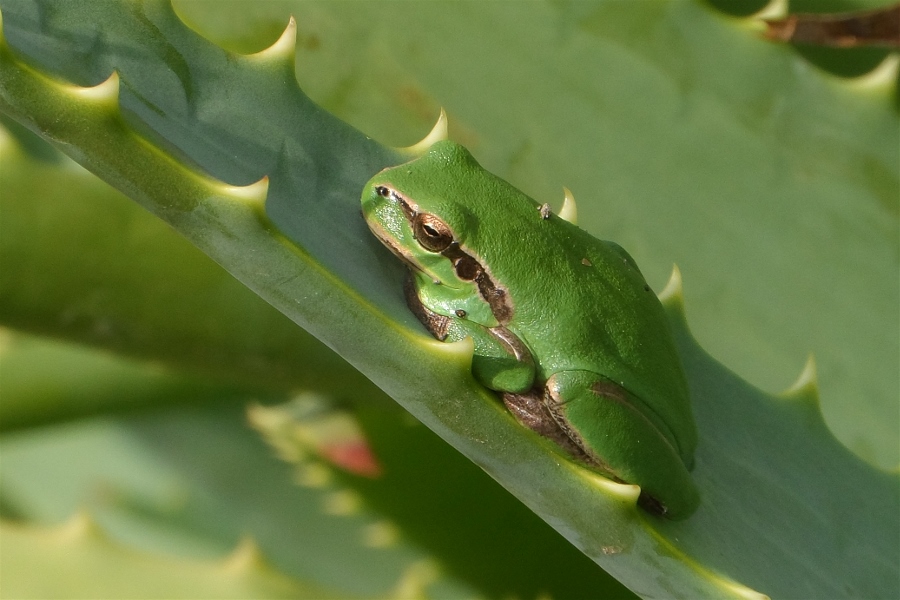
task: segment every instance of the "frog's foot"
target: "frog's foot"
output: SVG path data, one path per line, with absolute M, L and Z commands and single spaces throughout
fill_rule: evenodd
M 555 443 L 575 459 L 586 464 L 593 466 L 593 461 L 573 439 L 566 434 L 550 413 L 544 400 L 545 393 L 543 388 L 535 388 L 528 392 L 522 393 L 503 392 L 502 397 L 504 404 L 513 416 L 523 425 Z
M 699 503 L 699 496 L 689 473 L 673 441 L 656 424 L 655 415 L 647 415 L 642 408 L 644 404 L 627 390 L 609 379 L 589 371 L 566 371 L 554 374 L 546 383 L 546 410 L 558 424 L 560 429 L 605 473 L 612 473 L 616 479 L 641 486 L 641 496 L 638 502 L 646 511 L 672 518 L 683 518 L 692 513 Z

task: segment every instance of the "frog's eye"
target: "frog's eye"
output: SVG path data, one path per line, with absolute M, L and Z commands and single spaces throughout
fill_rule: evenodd
M 374 189 L 378 195 L 382 197 L 388 197 L 390 193 L 390 189 L 384 186 L 378 186 Z
M 426 213 L 417 213 L 413 220 L 413 231 L 416 241 L 426 250 L 433 252 L 441 252 L 447 248 L 453 241 L 453 235 L 448 226 L 438 218 L 433 215 Z

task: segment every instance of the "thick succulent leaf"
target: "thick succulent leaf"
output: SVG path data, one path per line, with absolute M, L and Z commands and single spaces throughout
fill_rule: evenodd
M 749 380 L 770 390 L 786 387 L 811 351 L 822 368 L 824 413 L 838 437 L 867 459 L 893 469 L 900 461 L 900 435 L 898 314 L 897 123 L 887 104 L 892 85 L 882 76 L 880 85 L 867 78 L 847 83 L 823 76 L 790 49 L 754 39 L 744 22 L 724 19 L 697 3 L 658 1 L 620 11 L 621 3 L 531 4 L 531 11 L 460 4 L 349 5 L 305 2 L 298 6 L 302 86 L 328 107 L 371 135 L 405 144 L 434 118 L 440 101 L 451 109 L 454 136 L 470 146 L 489 168 L 542 199 L 554 200 L 562 183 L 574 189 L 583 207 L 581 223 L 595 234 L 621 242 L 636 258 L 653 286 L 661 287 L 674 260 L 690 274 L 689 307 L 696 334 L 707 349 Z M 189 2 L 177 8 L 205 32 L 246 51 L 258 50 L 282 29 L 292 4 L 231 2 L 225 11 L 217 3 Z M 87 56 L 94 24 L 81 27 L 78 59 L 46 34 L 29 35 L 48 46 L 32 50 L 75 81 L 99 82 L 108 72 Z M 800 11 L 868 9 L 881 1 L 791 4 Z M 53 18 L 54 12 L 7 0 L 4 4 L 33 22 Z M 63 24 L 54 23 L 47 31 L 78 25 L 66 12 Z M 512 28 L 509 36 L 490 34 L 499 25 Z M 536 60 L 519 60 L 540 47 Z M 499 75 L 514 64 L 513 76 Z M 232 175 L 243 170 L 231 163 Z
M 703 510 L 689 522 L 662 527 L 670 538 L 696 550 L 691 553 L 702 565 L 729 573 L 742 572 L 740 580 L 774 597 L 890 597 L 895 591 L 900 545 L 893 533 L 900 530 L 900 488 L 897 472 L 889 473 L 874 469 L 838 442 L 823 421 L 819 405 L 814 363 L 810 362 L 798 382 L 781 397 L 766 396 L 717 363 L 698 345 L 678 316 L 683 314 L 676 305 L 672 309 L 702 439 L 695 476 L 706 493 Z M 729 540 L 729 552 L 721 552 L 720 540 Z
M 251 544 L 246 544 L 218 563 L 182 560 L 138 553 L 111 541 L 86 516 L 78 516 L 56 529 L 43 529 L 0 522 L 3 541 L 0 550 L 3 572 L 0 594 L 8 598 L 89 598 L 105 599 L 142 598 L 277 599 L 321 599 L 341 597 L 317 587 L 310 586 L 288 578 L 269 567 Z
M 696 475 L 707 501 L 687 523 L 670 524 L 648 519 L 633 509 L 635 491 L 604 482 L 553 456 L 547 445 L 522 431 L 468 375 L 467 348 L 438 345 L 407 326 L 412 320 L 400 304 L 398 281 L 401 271 L 368 238 L 352 208 L 365 175 L 388 161 L 390 155 L 311 108 L 298 92 L 267 95 L 274 114 L 285 109 L 276 98 L 292 97 L 291 114 L 299 124 L 267 152 L 254 152 L 254 130 L 269 140 L 274 126 L 248 128 L 237 113 L 222 119 L 223 134 L 209 124 L 228 110 L 210 100 L 214 88 L 236 106 L 249 101 L 238 92 L 260 91 L 261 83 L 285 72 L 279 49 L 255 59 L 227 58 L 187 32 L 165 9 L 153 6 L 105 17 L 117 35 L 81 35 L 103 60 L 97 70 L 114 66 L 128 84 L 121 103 L 148 128 L 166 137 L 166 146 L 216 175 L 242 177 L 270 168 L 269 214 L 304 250 L 291 252 L 265 225 L 258 208 L 262 190 L 255 188 L 239 193 L 171 161 L 128 129 L 118 117 L 114 82 L 89 94 L 50 82 L 4 55 L 2 108 L 71 151 L 80 161 L 167 219 L 278 308 L 326 340 L 433 429 L 481 465 L 598 562 L 640 594 L 688 596 L 742 593 L 732 579 L 774 595 L 894 594 L 896 578 L 897 479 L 866 466 L 833 440 L 809 401 L 779 402 L 748 387 L 703 353 L 682 328 L 680 346 L 690 377 L 702 437 Z M 182 96 L 189 107 L 164 105 L 162 78 L 142 90 L 140 80 L 165 58 L 172 59 L 174 47 Z M 868 533 L 866 550 L 845 548 L 842 517 Z M 758 550 L 743 540 L 759 540 L 784 538 L 770 556 L 752 557 Z M 93 32 L 100 20 L 83 14 L 60 19 L 76 31 L 82 26 Z M 810 462 L 829 467 L 831 475 L 810 476 Z M 768 512 L 759 515 L 759 496 L 774 501 Z M 136 55 L 145 59 L 139 74 L 129 62 Z M 416 375 L 426 370 L 432 374 L 425 387 Z M 244 155 L 247 162 L 238 166 L 230 157 Z M 647 577 L 647 564 L 656 567 L 653 578 Z M 152 98 L 154 112 L 140 98 Z M 272 120 L 284 126 L 288 114 Z M 354 258 L 341 263 L 341 251 Z M 253 79 L 255 86 L 235 84 Z
M 334 480 L 354 490 L 365 504 L 396 525 L 406 538 L 431 551 L 444 571 L 468 582 L 490 598 L 520 597 L 582 598 L 586 597 L 621 598 L 633 596 L 553 531 L 523 505 L 499 488 L 479 469 L 413 419 L 399 418 L 396 412 L 361 406 L 354 413 L 382 467 L 379 477 L 355 477 L 344 471 L 332 469 Z M 250 419 L 285 459 L 307 468 L 309 459 L 306 439 L 294 402 L 272 407 L 253 407 Z
M 34 338 L 25 338 L 4 332 L 0 336 L 3 400 L 0 404 L 0 432 L 98 414 L 151 408 L 158 409 L 168 404 L 179 404 L 226 401 L 246 397 L 249 391 L 202 378 L 173 373 L 161 367 L 150 368 L 109 354 L 72 352 L 56 344 Z M 55 365 L 52 371 L 47 371 L 47 365 Z
M 92 395 L 99 403 L 114 403 L 118 392 L 89 368 L 71 373 L 69 365 L 99 362 L 107 368 L 117 365 L 139 384 L 141 376 L 158 384 L 144 391 L 148 396 L 156 394 L 156 410 L 7 433 L 0 444 L 3 459 L 0 471 L 4 503 L 18 519 L 57 524 L 77 511 L 88 510 L 120 544 L 151 554 L 205 560 L 224 554 L 249 535 L 279 569 L 290 576 L 352 596 L 385 596 L 402 579 L 406 571 L 429 557 L 395 534 L 392 543 L 379 545 L 366 542 L 366 533 L 385 521 L 380 515 L 364 509 L 334 510 L 338 498 L 353 493 L 316 474 L 315 465 L 295 475 L 275 458 L 243 420 L 246 403 L 284 399 L 256 393 L 252 396 L 222 395 L 207 405 L 174 406 L 181 398 L 168 395 L 178 381 L 178 375 L 155 373 L 157 369 L 100 355 L 81 347 L 14 335 L 8 340 L 0 357 L 0 369 L 4 374 L 4 403 L 25 404 L 15 397 L 23 386 L 5 387 L 9 373 L 23 366 L 39 381 L 67 378 L 72 385 L 53 396 L 60 402 L 76 405 L 81 395 Z M 30 568 L 17 581 L 33 590 L 40 580 Z M 97 565 L 86 571 L 102 582 L 112 565 Z M 65 577 L 47 584 L 65 586 Z M 0 564 L 5 579 L 7 562 Z
M 278 570 L 346 595 L 408 597 L 417 588 L 430 598 L 488 597 L 579 598 L 599 594 L 607 598 L 631 598 L 631 594 L 477 467 L 396 406 L 370 405 L 358 411 L 365 438 L 377 454 L 380 476 L 356 476 L 334 468 L 307 451 L 291 446 L 290 431 L 295 423 L 283 407 L 254 404 L 268 398 L 256 396 L 251 413 L 254 425 L 276 443 L 279 455 L 296 465 L 292 470 L 276 460 L 244 422 L 245 403 L 222 396 L 215 405 L 172 408 L 164 385 L 156 385 L 145 393 L 158 393 L 157 411 L 14 433 L 0 441 L 2 490 L 6 506 L 13 507 L 19 519 L 55 523 L 78 510 L 87 510 L 113 538 L 143 552 L 194 559 L 220 555 L 246 535 L 255 540 Z M 73 385 L 55 395 L 57 401 L 76 403 L 84 392 L 104 401 L 116 392 L 92 370 L 70 373 L 69 365 L 101 361 L 108 367 L 120 362 L 77 346 L 14 336 L 6 345 L 0 361 L 5 383 L 11 370 L 24 365 L 36 380 L 69 378 Z M 127 362 L 122 369 L 164 381 L 166 376 Z M 34 565 L 15 580 L 35 589 Z M 4 387 L 4 402 L 15 401 L 20 386 Z M 92 577 L 102 580 L 106 570 L 90 566 Z
M 380 390 L 318 340 L 301 329 L 226 272 L 169 227 L 23 128 L 8 122 L 9 134 L 0 134 L 0 186 L 4 192 L 0 196 L 0 318 L 6 326 L 104 347 L 116 352 L 163 363 L 182 372 L 189 370 L 248 386 L 278 390 L 307 387 L 373 401 L 384 397 Z M 12 406 L 3 405 L 0 416 L 3 427 L 13 426 Z M 55 417 L 46 411 L 20 417 L 34 423 Z M 67 407 L 57 406 L 60 411 L 72 413 Z

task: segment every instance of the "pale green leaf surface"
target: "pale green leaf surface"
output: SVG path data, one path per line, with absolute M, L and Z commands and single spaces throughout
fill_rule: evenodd
M 0 133 L 0 214 L 0 317 L 6 326 L 97 345 L 119 353 L 157 361 L 182 371 L 191 370 L 221 379 L 272 390 L 311 387 L 332 393 L 362 398 L 371 403 L 384 395 L 345 361 L 241 284 L 169 227 L 52 148 L 41 148 L 28 137 L 34 134 L 13 128 L 10 134 Z M 0 409 L 2 427 L 13 426 L 12 407 L 5 402 Z M 33 413 L 28 419 L 36 423 L 40 416 Z
M 2 401 L 0 405 L 0 432 L 102 413 L 164 407 L 168 404 L 219 402 L 246 397 L 248 391 L 195 377 L 174 374 L 162 367 L 149 368 L 112 355 L 73 353 L 47 341 L 0 332 L 0 379 L 2 383 Z M 51 373 L 46 370 L 48 363 L 57 366 Z
M 895 396 L 900 383 L 898 329 L 897 142 L 896 116 L 885 113 L 885 86 L 858 90 L 817 73 L 788 50 L 758 41 L 687 2 L 648 2 L 655 10 L 616 12 L 616 4 L 559 4 L 557 13 L 518 11 L 514 26 L 534 20 L 559 28 L 574 41 L 549 40 L 532 68 L 579 75 L 518 92 L 526 82 L 547 81 L 547 74 L 518 72 L 505 87 L 494 71 L 515 60 L 516 45 L 535 38 L 475 35 L 472 28 L 483 20 L 492 28 L 497 9 L 441 8 L 441 2 L 407 12 L 389 4 L 377 9 L 305 2 L 299 28 L 302 84 L 329 107 L 378 136 L 402 144 L 435 117 L 438 93 L 451 109 L 457 137 L 474 148 L 489 167 L 541 198 L 554 199 L 562 182 L 575 190 L 583 207 L 582 223 L 596 234 L 622 242 L 635 255 L 653 284 L 659 288 L 673 260 L 691 275 L 689 310 L 701 341 L 735 370 L 767 389 L 783 389 L 797 374 L 807 353 L 814 352 L 822 369 L 825 417 L 841 439 L 866 458 L 889 468 L 900 462 L 900 409 Z M 293 4 L 272 2 L 232 13 L 195 1 L 179 9 L 227 40 L 261 29 L 271 37 L 285 22 Z M 406 18 L 430 23 L 429 34 L 403 52 L 389 32 Z M 101 79 L 94 61 L 78 60 L 76 72 L 93 82 Z M 692 102 L 673 112 L 674 95 L 663 86 L 666 77 L 680 84 L 674 88 Z M 53 52 L 56 64 L 71 62 L 70 53 Z M 404 27 L 404 41 L 424 28 Z M 603 181 L 600 198 L 592 198 L 598 179 Z M 245 50 L 261 48 L 257 41 L 240 44 Z M 649 34 L 632 40 L 631 30 L 645 31 Z M 629 43 L 638 60 L 627 60 Z M 671 51 L 674 41 L 686 54 Z
M 683 333 L 681 341 L 701 431 L 701 445 L 696 476 L 708 498 L 698 514 L 683 524 L 654 524 L 668 533 L 668 544 L 677 538 L 676 550 L 667 550 L 627 523 L 646 518 L 617 506 L 613 496 L 598 493 L 581 470 L 560 465 L 543 444 L 526 435 L 468 377 L 465 354 L 380 322 L 376 311 L 312 262 L 299 261 L 265 231 L 251 205 L 206 199 L 231 195 L 229 191 L 183 172 L 143 146 L 100 110 L 51 88 L 37 76 L 7 70 L 4 76 L 4 102 L 16 105 L 12 112 L 59 142 L 73 143 L 73 153 L 101 174 L 164 215 L 232 271 L 292 317 L 326 339 L 427 424 L 484 467 L 591 556 L 641 595 L 725 594 L 717 579 L 701 576 L 676 558 L 679 551 L 702 560 L 706 567 L 771 594 L 788 596 L 806 593 L 892 595 L 896 579 L 896 506 L 897 478 L 877 473 L 836 444 L 806 403 L 800 412 L 805 418 L 779 416 L 785 405 L 765 398 L 716 365 Z M 370 238 L 310 236 L 309 246 L 302 230 L 297 240 L 339 277 L 406 324 L 411 320 L 402 308 L 396 283 L 398 268 L 385 264 L 379 254 L 353 253 L 358 264 L 341 268 L 334 257 L 319 256 L 330 242 L 346 250 L 350 241 L 372 249 Z M 288 195 L 295 200 L 331 198 L 341 201 L 324 215 L 349 228 L 348 214 L 362 181 L 353 181 L 353 170 L 339 171 L 332 162 L 324 171 L 308 170 L 289 195 L 275 183 L 290 181 L 283 168 L 310 154 L 295 154 L 285 143 L 280 164 L 271 175 L 269 207 Z M 845 548 L 840 530 L 823 536 L 823 528 L 841 521 L 835 517 L 864 519 L 852 532 L 869 531 L 865 548 Z M 756 550 L 747 540 L 779 538 L 804 541 L 800 547 L 779 545 L 767 556 L 750 557 Z M 201 142 L 184 142 L 179 148 L 200 163 L 221 157 Z M 172 26 L 168 40 L 179 40 L 182 58 L 191 43 L 168 17 L 155 13 L 156 25 Z M 748 522 L 741 518 L 759 506 L 749 495 L 748 488 L 777 504 Z M 830 459 L 835 468 L 820 477 L 810 477 L 807 460 Z M 82 129 L 86 122 L 115 142 L 118 157 Z M 424 368 L 434 374 L 427 389 L 412 383 Z M 139 158 L 148 173 L 137 173 L 123 158 Z M 312 219 L 323 216 L 320 205 L 301 204 Z M 299 306 L 291 299 L 307 297 L 311 288 L 318 302 Z M 761 430 L 748 427 L 751 415 L 755 423 L 781 425 Z M 873 497 L 884 504 L 862 512 L 857 506 L 871 503 Z M 81 131 L 66 124 L 73 117 L 83 118 Z M 647 579 L 645 565 L 656 565 L 656 579 Z M 352 336 L 366 326 L 372 340 Z M 343 133 L 340 141 L 352 145 L 353 136 Z M 332 195 L 324 193 L 325 182 L 334 185 Z M 337 314 L 343 322 L 322 324 Z M 826 540 L 811 549 L 809 539 Z M 48 117 L 52 108 L 63 124 Z M 714 533 L 732 530 L 728 539 Z M 362 270 L 363 255 L 371 270 Z M 384 347 L 397 350 L 385 357 Z M 36 88 L 46 93 L 37 101 Z
M 479 469 L 411 417 L 373 406 L 359 406 L 355 413 L 383 470 L 380 478 L 359 478 L 334 469 L 335 480 L 358 492 L 368 506 L 402 529 L 404 537 L 431 551 L 445 571 L 464 579 L 492 598 L 519 597 L 583 598 L 587 597 L 622 598 L 632 596 L 581 553 L 555 533 L 549 535 L 549 527 L 524 506 L 502 490 Z M 270 426 L 266 438 L 277 447 L 292 447 L 290 430 L 277 432 Z M 274 406 L 263 411 L 279 421 L 292 415 L 284 406 Z
M 37 599 L 91 598 L 117 600 L 144 598 L 196 599 L 298 599 L 322 600 L 341 597 L 323 590 L 291 579 L 269 567 L 251 546 L 246 546 L 218 563 L 180 560 L 172 558 L 139 553 L 113 542 L 86 516 L 74 518 L 59 528 L 47 529 L 0 522 L 0 533 L 4 542 L 0 547 L 0 560 L 3 566 L 3 576 L 0 582 L 0 595 L 6 598 Z
M 88 511 L 122 544 L 139 551 L 184 558 L 209 560 L 231 550 L 244 538 L 252 539 L 277 568 L 290 575 L 349 595 L 386 596 L 414 563 L 429 556 L 400 538 L 384 548 L 366 543 L 365 531 L 384 519 L 365 509 L 336 514 L 328 509 L 329 499 L 347 490 L 326 480 L 312 486 L 297 485 L 304 480 L 278 461 L 243 420 L 246 398 L 236 402 L 223 395 L 214 405 L 173 408 L 163 386 L 156 386 L 158 411 L 6 433 L 0 443 L 0 476 L 4 505 L 13 509 L 18 518 L 44 523 L 59 523 L 78 511 Z M 67 377 L 78 385 L 56 396 L 58 400 L 78 400 L 79 388 L 103 398 L 108 392 L 108 382 L 93 377 L 94 372 L 65 373 L 73 360 L 90 363 L 97 353 L 58 343 L 19 340 L 0 356 L 0 368 L 33 361 L 30 370 L 48 379 Z M 38 564 L 18 574 L 17 584 L 32 589 L 31 596 L 40 596 L 41 579 L 31 570 L 42 566 Z M 99 580 L 106 578 L 112 565 L 94 564 L 88 573 Z M 65 586 L 68 575 L 61 571 L 58 577 L 45 577 L 44 585 Z M 5 580 L 13 562 L 0 561 L 0 580 Z M 45 359 L 64 354 L 68 360 L 37 360 L 41 349 Z M 455 584 L 449 588 L 471 595 L 465 585 Z M 137 579 L 130 594 L 143 593 Z M 4 388 L 4 402 L 15 396 Z M 113 576 L 109 584 L 120 584 Z
M 113 419 L 102 419 L 5 435 L 0 442 L 0 478 L 5 505 L 15 508 L 20 517 L 43 523 L 59 523 L 77 510 L 87 510 L 116 539 L 140 551 L 205 559 L 226 553 L 243 535 L 257 542 L 268 559 L 285 573 L 347 594 L 383 596 L 414 577 L 420 565 L 430 565 L 433 573 L 420 581 L 430 598 L 489 597 L 525 597 L 581 598 L 599 593 L 608 598 L 630 598 L 629 592 L 456 451 L 397 407 L 370 404 L 359 411 L 362 425 L 383 471 L 377 479 L 343 474 L 311 456 L 293 457 L 294 472 L 276 460 L 244 422 L 244 403 L 221 398 L 215 405 L 173 408 L 163 386 L 156 386 L 160 410 Z M 7 344 L 0 358 L 0 373 L 22 364 L 36 380 L 68 377 L 74 384 L 56 395 L 57 401 L 76 400 L 83 390 L 104 399 L 110 384 L 90 370 L 72 373 L 67 368 L 74 362 L 117 362 L 77 346 L 18 337 Z M 15 399 L 18 388 L 4 389 L 4 402 Z M 142 374 L 140 366 L 125 364 L 135 376 Z M 103 569 L 92 569 L 96 577 L 103 577 Z M 21 578 L 35 579 L 30 569 Z
M 241 420 L 243 406 L 221 404 L 218 411 L 171 410 L 160 415 L 94 422 L 90 421 L 40 432 L 16 433 L 3 441 L 3 494 L 25 516 L 43 523 L 63 521 L 76 510 L 88 509 L 122 543 L 139 550 L 186 558 L 211 558 L 229 551 L 245 535 L 261 546 L 265 555 L 285 573 L 351 595 L 386 595 L 401 577 L 405 568 L 426 556 L 402 541 L 387 549 L 365 545 L 365 529 L 378 522 L 378 516 L 363 510 L 344 515 L 328 514 L 328 497 L 341 491 L 336 486 L 302 487 L 292 480 L 290 469 L 281 464 Z M 93 572 L 103 578 L 103 568 Z

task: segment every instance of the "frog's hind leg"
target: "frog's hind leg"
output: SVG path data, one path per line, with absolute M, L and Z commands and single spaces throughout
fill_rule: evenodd
M 591 459 L 572 439 L 559 425 L 550 413 L 544 399 L 545 392 L 543 388 L 535 388 L 528 392 L 522 393 L 502 392 L 503 403 L 519 423 L 531 429 L 543 437 L 553 441 L 575 459 L 586 464 L 594 466 Z
M 610 473 L 617 480 L 641 486 L 641 496 L 639 502 L 646 510 L 672 518 L 682 518 L 693 512 L 699 502 L 699 496 L 688 471 L 673 443 L 655 423 L 656 417 L 645 414 L 644 404 L 624 388 L 609 379 L 588 371 L 566 371 L 554 374 L 546 383 L 547 394 L 545 399 L 547 410 L 561 428 L 604 473 Z

